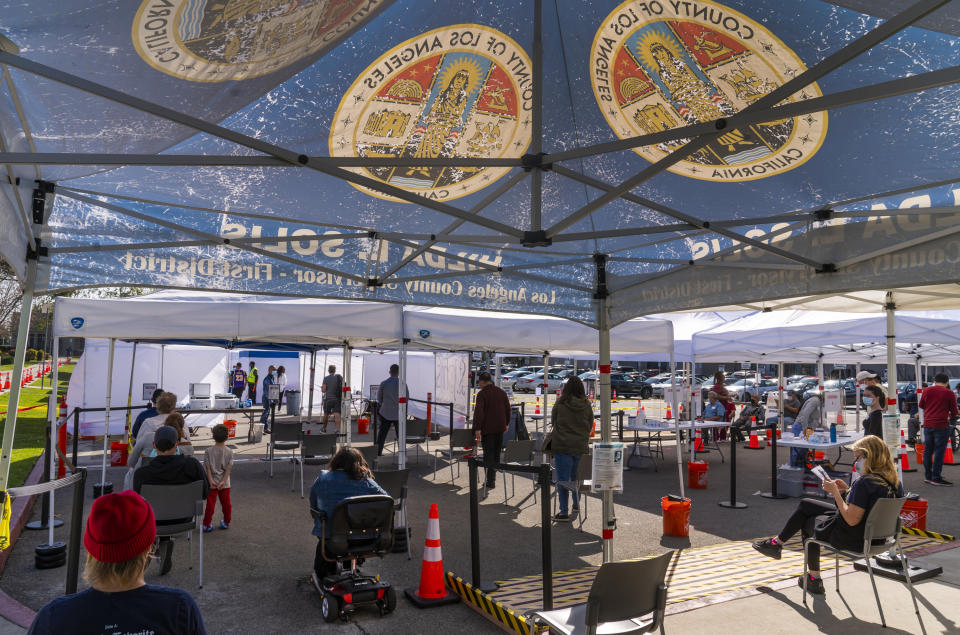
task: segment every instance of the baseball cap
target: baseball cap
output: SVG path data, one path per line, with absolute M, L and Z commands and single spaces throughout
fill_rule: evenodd
M 862 370 L 856 374 L 856 382 L 861 382 L 867 379 L 877 379 L 878 375 L 865 370 Z
M 179 440 L 179 435 L 176 429 L 168 425 L 164 425 L 157 429 L 154 438 L 154 445 L 158 451 L 166 451 L 176 446 Z

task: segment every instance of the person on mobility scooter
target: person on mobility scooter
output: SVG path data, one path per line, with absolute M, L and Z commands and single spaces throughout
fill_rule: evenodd
M 311 580 L 322 596 L 321 611 L 325 620 L 331 622 L 339 618 L 346 620 L 358 604 L 375 602 L 382 616 L 396 607 L 396 594 L 389 584 L 373 576 L 365 576 L 358 570 L 365 557 L 382 556 L 391 551 L 393 536 L 394 500 L 372 479 L 372 474 L 363 457 L 356 449 L 344 446 L 339 449 L 329 462 L 328 469 L 320 473 L 310 490 L 310 509 L 314 522 L 313 533 L 318 539 Z M 342 566 L 348 561 L 349 567 Z

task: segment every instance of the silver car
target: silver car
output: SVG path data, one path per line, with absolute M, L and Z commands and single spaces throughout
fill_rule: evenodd
M 534 374 L 529 374 L 516 379 L 513 385 L 514 392 L 535 392 L 536 387 L 543 384 L 543 373 L 538 373 Z M 546 382 L 548 392 L 554 392 L 562 388 L 565 378 L 555 373 L 548 373 Z

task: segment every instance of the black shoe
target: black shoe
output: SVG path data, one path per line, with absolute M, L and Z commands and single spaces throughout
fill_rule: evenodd
M 780 543 L 774 544 L 771 539 L 761 541 L 757 541 L 752 544 L 753 548 L 764 555 L 777 560 L 781 560 L 782 546 Z
M 570 515 L 566 514 L 559 513 L 552 517 L 554 522 L 570 522 Z
M 486 483 L 486 489 L 491 490 L 496 488 L 496 482 L 492 482 L 494 483 Z
M 808 575 L 807 578 L 807 584 L 806 589 L 808 593 L 820 595 L 825 594 L 825 588 L 821 578 L 815 578 Z M 802 575 L 798 577 L 798 586 L 803 588 L 804 584 L 804 576 Z
M 953 483 L 942 478 L 934 479 L 928 482 L 934 485 L 941 486 L 952 486 Z
M 159 544 L 160 568 L 159 575 L 165 575 L 172 569 L 172 563 L 173 539 L 168 539 L 166 540 L 161 540 Z

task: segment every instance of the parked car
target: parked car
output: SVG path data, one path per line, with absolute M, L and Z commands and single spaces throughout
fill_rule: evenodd
M 636 379 L 630 375 L 623 373 L 611 373 L 610 377 L 611 383 L 611 390 L 616 390 L 618 398 L 623 397 L 638 397 L 642 399 L 650 399 L 653 395 L 653 388 L 648 382 Z M 599 394 L 598 377 L 596 373 L 591 372 L 589 373 L 584 373 L 587 377 L 581 376 L 588 394 L 593 390 L 595 395 Z
M 523 376 L 515 380 L 513 387 L 514 392 L 535 392 L 537 386 L 544 384 L 543 373 L 531 373 Z M 565 378 L 553 373 L 547 373 L 547 391 L 552 392 L 561 389 Z
M 706 392 L 713 386 L 713 379 L 703 375 L 695 377 L 695 384 L 694 389 L 699 388 L 705 399 Z M 671 381 L 669 377 L 662 381 L 652 384 L 654 396 L 663 398 L 665 390 L 671 386 Z M 677 380 L 677 385 L 683 382 L 684 377 L 678 375 Z
M 811 390 L 817 388 L 818 384 L 817 378 L 813 378 L 805 377 L 799 381 L 786 384 L 785 387 L 786 390 L 793 390 L 802 395 Z
M 909 381 L 897 382 L 897 390 L 898 408 L 901 413 L 910 414 L 912 409 L 916 408 L 918 404 L 918 396 L 916 391 L 917 387 L 915 382 Z
M 825 391 L 842 389 L 844 392 L 844 405 L 856 405 L 856 381 L 850 378 L 841 380 L 826 380 L 823 385 Z M 821 392 L 814 382 L 814 386 L 803 393 L 804 399 Z
M 778 391 L 778 383 L 772 379 L 761 379 L 758 386 L 756 379 L 746 378 L 748 379 L 741 379 L 726 385 L 727 389 L 735 400 L 742 401 L 747 401 L 751 395 L 756 394 L 764 395 L 770 392 Z

